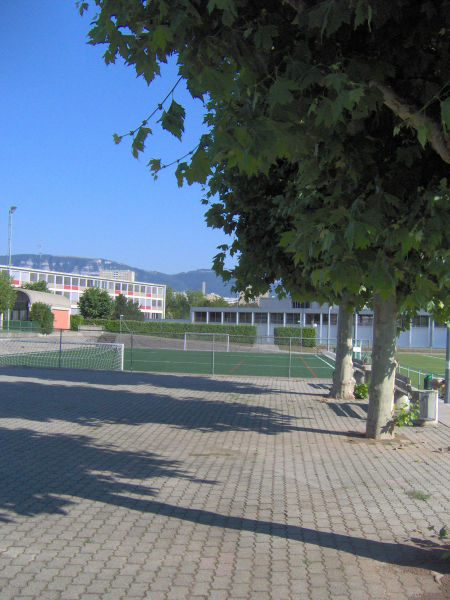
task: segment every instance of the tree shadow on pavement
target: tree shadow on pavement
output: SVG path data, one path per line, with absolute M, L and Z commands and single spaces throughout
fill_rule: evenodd
M 0 518 L 5 521 L 10 520 L 7 513 L 12 511 L 20 515 L 32 516 L 43 513 L 55 514 L 65 514 L 64 508 L 76 502 L 77 497 L 114 505 L 121 502 L 129 507 L 139 509 L 143 497 L 153 496 L 157 491 L 144 481 L 149 479 L 154 485 L 158 485 L 154 478 L 183 478 L 195 483 L 216 484 L 213 480 L 198 479 L 182 469 L 178 461 L 164 459 L 151 452 L 134 452 L 96 444 L 89 437 L 63 434 L 45 434 L 28 429 L 4 429 L 0 430 L 2 449 L 0 455 L 0 473 L 2 484 L 0 488 L 0 510 L 7 511 Z
M 61 381 L 48 384 L 44 381 L 34 381 L 23 379 L 14 381 L 2 381 L 2 400 L 0 404 L 0 418 L 20 419 L 45 422 L 59 420 L 90 426 L 97 426 L 105 424 L 125 424 L 129 425 L 156 424 L 165 424 L 169 426 L 207 431 L 247 430 L 268 434 L 275 434 L 299 429 L 295 426 L 296 417 L 284 413 L 255 403 L 248 403 L 245 397 L 228 394 L 224 400 L 219 399 L 215 400 L 201 394 L 197 397 L 180 393 L 159 393 L 137 386 L 133 390 L 107 387 L 76 385 L 72 383 L 65 384 Z
M 339 403 L 333 402 L 327 402 L 327 406 L 330 407 L 337 416 L 348 417 L 365 420 L 367 419 L 367 412 L 368 408 L 367 404 L 363 404 L 350 402 L 343 402 Z M 359 409 L 359 412 L 352 407 Z
M 1 366 L 0 374 L 15 377 L 25 377 L 51 381 L 64 381 L 76 383 L 135 386 L 140 385 L 146 385 L 170 389 L 183 389 L 224 393 L 257 394 L 278 392 L 278 389 L 267 383 L 259 384 L 237 379 L 221 379 L 206 375 L 184 375 L 140 372 L 118 371 L 105 371 L 99 370 L 56 368 L 40 368 L 12 366 Z

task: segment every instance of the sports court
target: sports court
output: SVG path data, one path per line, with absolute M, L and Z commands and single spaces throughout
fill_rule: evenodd
M 288 352 L 270 353 L 234 352 L 190 351 L 165 349 L 135 349 L 125 348 L 124 370 L 130 370 L 133 364 L 133 370 L 142 371 L 202 374 L 233 375 L 304 378 L 330 378 L 334 369 L 333 360 L 321 354 L 309 353 Z

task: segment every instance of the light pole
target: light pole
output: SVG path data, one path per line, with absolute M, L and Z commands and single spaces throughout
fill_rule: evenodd
M 12 215 L 18 207 L 12 205 L 9 209 L 8 218 L 8 275 L 11 283 L 11 253 L 12 231 Z M 9 330 L 10 313 L 10 309 L 8 307 L 7 314 L 7 330 Z
M 10 279 L 11 277 L 11 253 L 12 231 L 12 214 L 16 211 L 17 207 L 12 205 L 9 209 L 8 217 L 8 258 L 9 256 L 8 263 L 8 272 Z

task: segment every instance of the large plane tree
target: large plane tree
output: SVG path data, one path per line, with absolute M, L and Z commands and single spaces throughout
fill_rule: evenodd
M 430 0 L 419 3 L 406 0 L 289 0 L 252 2 L 236 0 L 95 0 L 99 10 L 90 33 L 92 43 L 107 43 L 105 59 L 108 64 L 120 56 L 150 83 L 169 56 L 176 53 L 180 72 L 193 96 L 205 99 L 210 133 L 203 136 L 188 162 L 178 165 L 178 180 L 206 182 L 221 162 L 249 174 L 264 173 L 280 158 L 299 165 L 303 170 L 298 190 L 296 223 L 284 238 L 285 248 L 303 265 L 306 240 L 303 236 L 302 206 L 319 203 L 314 228 L 310 227 L 310 246 L 321 260 L 333 251 L 333 243 L 358 259 L 367 270 L 361 283 L 374 289 L 375 331 L 374 361 L 367 434 L 373 438 L 385 434 L 391 414 L 396 324 L 399 309 L 415 310 L 430 304 L 442 312 L 448 300 L 448 184 L 446 179 L 450 157 L 450 115 L 448 46 L 450 26 L 450 0 Z M 167 109 L 161 106 L 161 123 L 169 132 L 182 135 L 184 110 L 174 99 Z M 147 119 L 132 134 L 134 154 L 142 151 L 150 129 Z M 324 267 L 314 280 L 333 281 L 337 271 Z M 158 158 L 148 162 L 154 172 L 162 166 Z M 324 176 L 328 179 L 326 189 L 321 188 Z M 343 266 L 342 281 L 348 273 Z

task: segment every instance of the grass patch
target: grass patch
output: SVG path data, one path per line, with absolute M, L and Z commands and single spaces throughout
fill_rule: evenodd
M 428 500 L 431 496 L 430 494 L 427 494 L 423 492 L 415 490 L 411 490 L 407 492 L 406 492 L 408 497 L 412 498 L 413 499 L 424 501 Z

